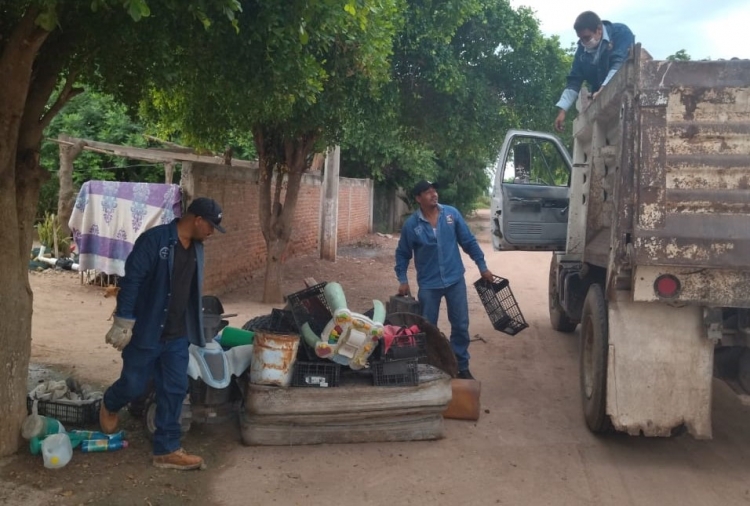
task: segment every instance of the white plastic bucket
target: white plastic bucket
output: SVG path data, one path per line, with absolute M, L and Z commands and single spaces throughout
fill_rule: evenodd
M 67 433 L 58 433 L 46 437 L 42 442 L 41 449 L 45 467 L 51 469 L 63 468 L 71 459 L 73 451 L 72 445 L 69 437 Z
M 270 385 L 286 387 L 291 384 L 299 343 L 299 335 L 289 334 L 277 334 L 260 331 L 255 334 L 250 369 L 250 382 L 254 384 Z

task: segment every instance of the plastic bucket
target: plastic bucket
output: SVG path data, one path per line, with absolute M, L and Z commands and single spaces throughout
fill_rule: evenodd
M 227 326 L 222 330 L 220 342 L 221 346 L 225 348 L 230 348 L 236 346 L 253 344 L 254 336 L 254 332 L 245 330 L 239 328 Z
M 250 368 L 250 383 L 286 387 L 291 384 L 300 338 L 295 334 L 278 334 L 260 331 L 255 334 Z
M 22 435 L 25 439 L 30 440 L 35 437 L 40 438 L 53 434 L 62 433 L 66 431 L 59 421 L 53 418 L 35 414 L 31 414 L 25 419 L 22 425 Z

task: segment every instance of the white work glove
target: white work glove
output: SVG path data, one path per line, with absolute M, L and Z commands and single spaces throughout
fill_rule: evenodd
M 106 335 L 105 341 L 121 352 L 130 341 L 132 336 L 132 330 L 136 321 L 131 319 L 127 319 L 115 316 L 113 325 Z

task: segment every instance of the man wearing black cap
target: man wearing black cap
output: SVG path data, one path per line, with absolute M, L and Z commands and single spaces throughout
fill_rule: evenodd
M 121 278 L 113 324 L 105 340 L 122 353 L 123 366 L 120 378 L 105 391 L 100 410 L 100 425 L 103 432 L 114 433 L 117 429 L 119 410 L 143 394 L 149 381 L 153 378 L 156 394 L 156 412 L 152 462 L 155 467 L 185 470 L 202 468 L 204 463 L 201 457 L 186 453 L 180 446 L 181 430 L 180 420 L 182 405 L 188 389 L 187 369 L 189 343 L 205 346 L 202 317 L 203 241 L 214 233 L 214 229 L 225 232 L 221 225 L 222 209 L 213 199 L 196 197 L 182 218 L 151 228 L 138 237 L 125 263 L 125 276 Z
M 422 179 L 414 186 L 412 193 L 421 207 L 408 218 L 404 224 L 396 251 L 396 274 L 400 284 L 398 292 L 402 296 L 410 293 L 407 275 L 408 265 L 413 255 L 419 289 L 418 296 L 424 318 L 437 325 L 441 299 L 445 298 L 451 327 L 450 342 L 458 363 L 459 378 L 474 379 L 469 369 L 469 315 L 466 286 L 464 276 L 465 271 L 458 247 L 460 245 L 476 264 L 483 278 L 492 280 L 493 276 L 487 267 L 481 248 L 458 210 L 450 206 L 438 204 L 437 184 Z

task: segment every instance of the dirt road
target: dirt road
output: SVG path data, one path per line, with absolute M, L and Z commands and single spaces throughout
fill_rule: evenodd
M 185 447 L 206 454 L 210 469 L 197 474 L 156 471 L 148 465 L 148 442 L 138 441 L 126 452 L 78 457 L 74 465 L 56 472 L 44 470 L 31 456 L 22 456 L 0 470 L 0 504 L 84 504 L 349 505 L 669 505 L 733 505 L 750 503 L 750 487 L 744 465 L 750 462 L 750 408 L 742 406 L 721 382 L 714 386 L 714 440 L 697 442 L 687 435 L 665 440 L 624 436 L 596 437 L 588 433 L 581 416 L 578 380 L 578 333 L 567 335 L 551 331 L 546 313 L 548 253 L 495 253 L 487 243 L 482 244 L 492 271 L 509 279 L 530 327 L 515 338 L 493 331 L 474 291 L 470 288 L 471 333 L 485 340 L 472 343 L 472 372 L 482 383 L 482 416 L 477 423 L 446 420 L 446 439 L 434 442 L 298 447 L 242 447 L 235 425 L 190 430 Z M 106 384 L 119 374 L 119 356 L 102 342 L 113 300 L 101 298 L 101 290 L 77 285 L 77 279 L 54 274 L 31 277 L 35 292 L 33 360 L 76 371 L 78 377 Z M 285 293 L 297 290 L 302 276 L 342 281 L 352 308 L 365 309 L 369 298 L 385 298 L 397 288 L 392 273 L 392 253 L 396 239 L 377 239 L 380 250 L 369 244 L 347 249 L 336 264 L 322 263 L 311 257 L 289 262 Z M 238 322 L 271 309 L 258 302 L 259 294 L 249 291 L 223 298 L 226 312 L 239 312 Z M 479 274 L 467 258 L 467 282 L 473 282 Z M 440 325 L 447 333 L 449 324 L 442 320 Z M 477 230 L 480 237 L 487 238 L 487 231 Z
M 729 505 L 750 503 L 750 486 L 744 466 L 750 460 L 750 410 L 742 406 L 723 384 L 717 382 L 714 391 L 714 440 L 697 441 L 688 436 L 669 439 L 648 439 L 625 436 L 595 437 L 586 430 L 581 414 L 578 382 L 578 332 L 570 336 L 552 331 L 548 322 L 546 299 L 549 254 L 505 252 L 492 254 L 485 244 L 490 270 L 508 278 L 531 327 L 514 338 L 495 332 L 472 293 L 471 331 L 487 340 L 472 343 L 472 371 L 482 382 L 482 416 L 477 423 L 446 420 L 446 438 L 440 442 L 301 448 L 238 448 L 231 452 L 226 468 L 213 483 L 213 497 L 222 504 L 239 504 L 242 498 L 250 498 L 254 504 L 325 505 L 351 504 L 478 505 L 685 505 Z M 477 278 L 475 269 L 468 268 L 467 282 Z

